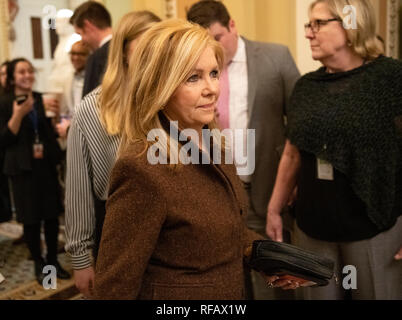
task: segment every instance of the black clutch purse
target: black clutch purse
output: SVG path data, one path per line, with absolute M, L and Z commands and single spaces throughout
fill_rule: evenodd
M 296 278 L 306 280 L 302 286 L 323 286 L 327 285 L 334 275 L 334 260 L 319 256 L 313 253 L 289 244 L 277 242 L 270 240 L 258 240 L 253 242 L 252 251 L 249 261 L 249 265 L 254 269 L 268 275 L 287 276 L 291 279 Z

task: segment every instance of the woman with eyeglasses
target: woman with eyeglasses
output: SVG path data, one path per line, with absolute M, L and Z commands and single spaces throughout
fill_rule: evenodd
M 288 114 L 287 143 L 281 161 L 273 194 L 268 205 L 266 234 L 276 240 L 281 239 L 282 221 L 280 214 L 295 187 L 299 187 L 295 207 L 296 217 L 295 244 L 335 260 L 339 284 L 334 279 L 328 287 L 302 289 L 303 299 L 343 299 L 348 294 L 354 299 L 402 299 L 402 92 L 402 63 L 383 56 L 383 48 L 376 35 L 375 15 L 369 0 L 318 0 L 311 4 L 309 12 L 310 21 L 306 26 L 306 37 L 310 42 L 313 59 L 321 62 L 323 67 L 302 77 L 295 86 Z M 346 291 L 342 286 L 342 279 L 346 275 L 353 290 Z M 348 273 L 343 275 L 344 266 L 353 266 Z
M 7 68 L 10 62 L 8 61 L 4 61 L 0 66 L 0 95 L 4 94 L 5 92 L 7 76 Z

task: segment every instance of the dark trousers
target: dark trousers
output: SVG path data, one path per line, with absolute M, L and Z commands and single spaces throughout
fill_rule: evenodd
M 100 199 L 95 198 L 95 227 L 94 244 L 93 253 L 94 263 L 96 264 L 97 257 L 98 255 L 101 238 L 102 230 L 104 222 L 106 211 L 106 201 L 98 200 Z
M 47 248 L 47 253 L 46 262 L 49 264 L 54 264 L 57 260 L 58 241 L 59 225 L 58 219 L 52 219 L 50 220 L 44 220 L 44 226 L 45 240 Z M 40 261 L 42 258 L 41 245 L 41 241 L 40 237 L 41 233 L 41 224 L 40 223 L 36 224 L 29 224 L 31 225 L 24 224 L 24 238 L 27 245 L 34 261 Z
M 8 178 L 2 174 L 0 174 L 0 223 L 5 222 L 6 222 L 12 219 L 12 212 L 11 207 L 10 194 L 8 184 Z

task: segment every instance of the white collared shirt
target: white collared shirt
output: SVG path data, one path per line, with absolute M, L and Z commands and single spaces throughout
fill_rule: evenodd
M 238 49 L 228 68 L 228 72 L 230 93 L 229 120 L 230 129 L 247 129 L 248 123 L 248 100 L 247 102 L 248 94 L 247 59 L 246 55 L 245 42 L 240 36 L 238 42 Z
M 248 77 L 246 49 L 244 40 L 240 37 L 238 39 L 238 47 L 235 55 L 228 68 L 229 86 L 230 90 L 229 117 L 229 121 L 230 129 L 243 129 L 244 133 L 243 146 L 246 147 L 247 137 L 246 133 L 247 131 L 249 119 L 248 114 Z M 250 176 L 239 176 L 243 182 L 250 182 Z
M 102 39 L 102 41 L 100 43 L 99 48 L 100 48 L 105 44 L 112 39 L 112 34 L 109 35 Z

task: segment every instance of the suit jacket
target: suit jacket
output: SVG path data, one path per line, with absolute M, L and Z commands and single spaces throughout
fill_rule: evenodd
M 254 42 L 244 39 L 246 48 L 248 75 L 248 104 L 249 120 L 248 129 L 256 129 L 255 170 L 251 177 L 251 189 L 249 190 L 250 208 L 247 218 L 248 226 L 261 234 L 265 235 L 265 230 L 267 207 L 274 185 L 281 155 L 285 142 L 285 124 L 286 108 L 294 86 L 300 75 L 293 59 L 287 47 L 278 44 Z
M 244 249 L 260 236 L 246 228 L 242 215 L 247 207 L 247 198 L 242 184 L 233 165 L 185 165 L 173 171 L 168 165 L 150 165 L 141 143 L 137 143 L 129 148 L 120 156 L 112 172 L 109 197 L 106 208 L 106 215 L 96 267 L 95 286 L 95 299 L 110 299 L 203 300 L 244 299 L 243 261 Z
M 9 94 L 0 98 L 0 146 L 5 152 L 3 171 L 6 175 L 15 175 L 32 170 L 34 135 L 34 128 L 31 120 L 28 115 L 23 118 L 19 132 L 16 136 L 8 129 L 8 122 L 12 116 L 13 108 L 13 102 L 15 98 L 15 94 Z M 60 162 L 62 155 L 56 139 L 56 135 L 49 118 L 46 118 L 41 94 L 34 92 L 32 97 L 37 101 L 38 123 L 38 127 L 40 139 L 44 146 L 44 156 L 49 159 L 50 163 L 55 166 Z
M 98 87 L 102 80 L 104 74 L 106 70 L 110 41 L 109 41 L 99 48 L 88 58 L 86 66 L 86 71 L 83 92 L 83 97 L 92 91 L 97 87 Z

